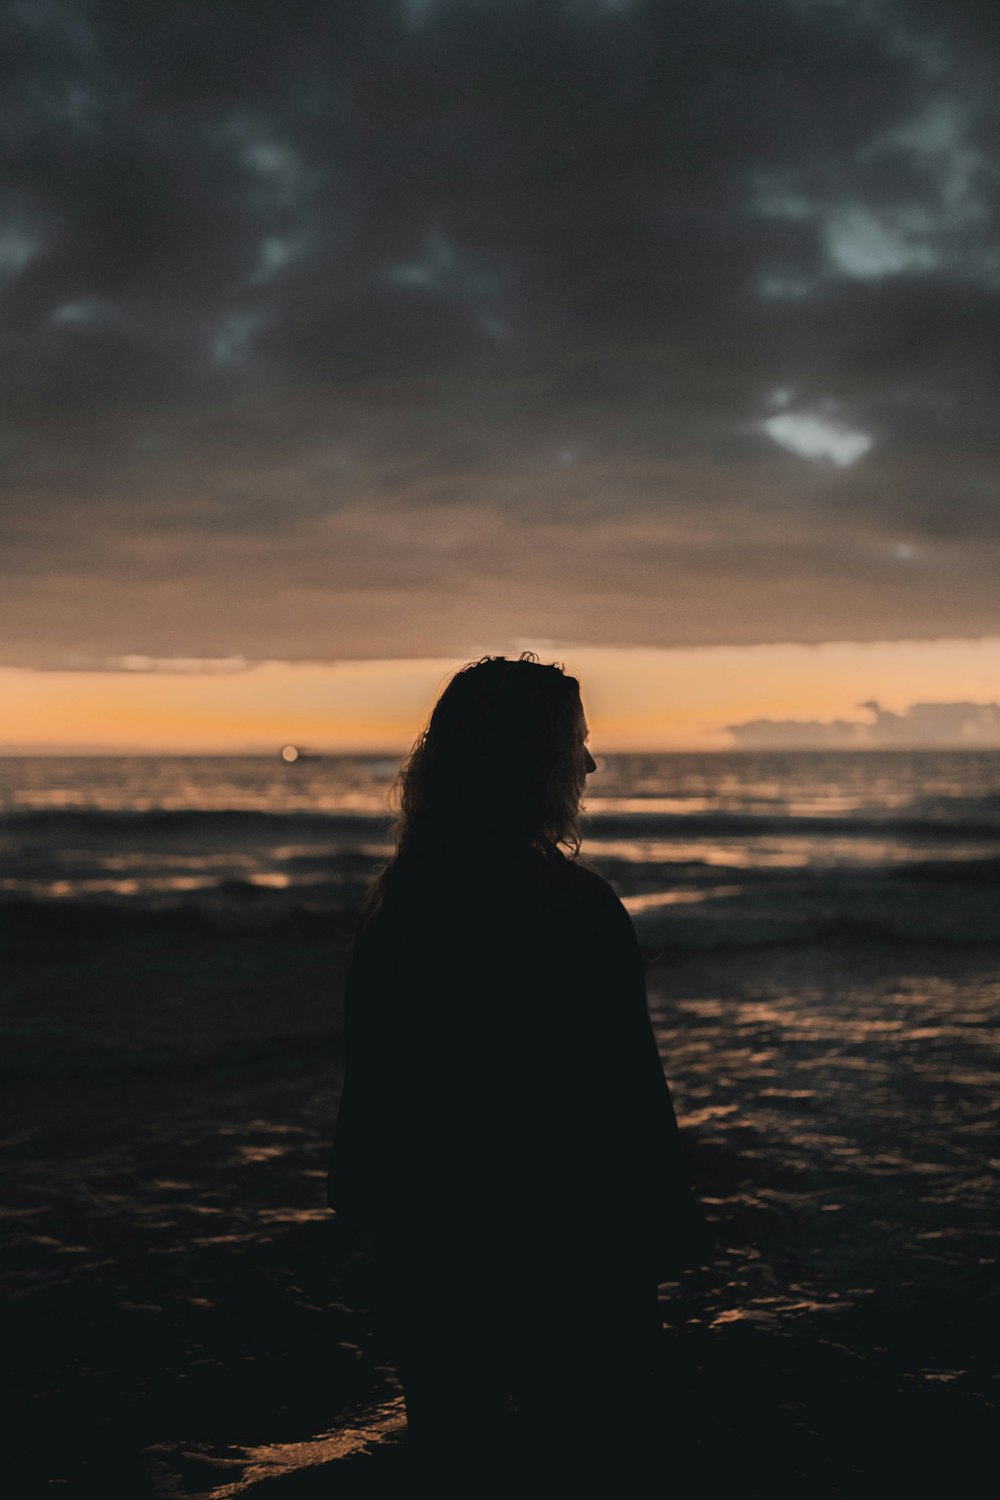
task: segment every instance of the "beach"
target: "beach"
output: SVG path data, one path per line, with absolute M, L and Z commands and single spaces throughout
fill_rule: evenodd
M 10 1366 L 17 1495 L 57 1492 L 129 1497 L 373 1493 L 407 1481 L 400 1397 L 371 1306 L 370 1265 L 324 1205 L 324 1172 L 340 1082 L 343 983 L 358 899 L 386 849 L 386 763 L 357 759 L 302 766 L 297 780 L 268 763 L 54 766 L 3 765 L 3 981 L 6 1315 L 19 1354 Z M 583 850 L 627 901 L 646 957 L 651 1015 L 717 1251 L 714 1264 L 663 1287 L 663 1488 L 691 1465 L 700 1482 L 787 1493 L 858 1495 L 934 1483 L 965 1489 L 996 1422 L 996 1054 L 999 999 L 1000 755 L 879 756 L 610 757 Z

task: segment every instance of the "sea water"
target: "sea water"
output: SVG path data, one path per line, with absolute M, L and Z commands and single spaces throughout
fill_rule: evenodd
M 889 752 L 615 755 L 603 759 L 588 784 L 583 855 L 610 877 L 641 926 L 685 947 L 801 938 L 842 922 L 866 924 L 890 938 L 933 931 L 942 943 L 991 938 L 994 912 L 976 893 L 994 885 L 1000 858 L 1000 752 Z M 301 759 L 173 756 L 0 758 L 0 900 L 127 903 L 134 906 L 302 906 L 314 910 L 350 907 L 389 851 L 388 801 L 398 762 L 383 756 L 336 756 Z M 924 895 L 931 882 L 960 883 L 967 899 L 937 913 Z
M 616 755 L 603 758 L 589 782 L 582 854 L 614 884 L 632 915 L 646 957 L 651 1015 L 706 1207 L 716 1224 L 727 1274 L 710 1285 L 701 1314 L 708 1324 L 837 1319 L 844 1342 L 874 1298 L 894 1299 L 893 1337 L 911 1339 L 914 1377 L 965 1379 L 971 1367 L 961 1308 L 978 1307 L 996 1266 L 997 1040 L 1000 1035 L 1000 752 L 887 752 Z M 110 1068 L 157 1073 L 266 1054 L 270 1066 L 285 1058 L 290 1089 L 336 1039 L 335 1002 L 328 1006 L 302 947 L 337 920 L 343 932 L 390 847 L 388 799 L 398 762 L 382 756 L 334 756 L 283 763 L 278 756 L 0 759 L 0 935 L 37 934 L 6 987 L 11 1065 L 62 1075 Z M 58 951 L 65 932 L 87 935 L 86 965 L 33 990 L 26 976 Z M 118 921 L 147 968 L 134 988 L 117 973 Z M 322 1176 L 325 1120 L 312 1121 L 303 1203 Z M 287 1124 L 272 1120 L 254 1148 L 280 1155 L 287 1149 Z M 168 1223 L 173 1212 L 157 1199 L 146 1207 Z M 251 1071 L 239 1085 L 249 1100 L 256 1086 Z M 217 1205 L 217 1179 L 200 1189 Z

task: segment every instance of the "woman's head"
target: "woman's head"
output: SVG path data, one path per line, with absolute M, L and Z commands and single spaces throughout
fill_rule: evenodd
M 488 852 L 533 846 L 549 852 L 560 844 L 574 856 L 579 848 L 578 815 L 587 772 L 594 767 L 585 746 L 587 728 L 577 680 L 557 666 L 541 664 L 531 652 L 517 658 L 485 657 L 457 671 L 438 698 L 427 725 L 401 769 L 398 791 L 397 852 L 400 857 L 453 850 L 461 844 Z

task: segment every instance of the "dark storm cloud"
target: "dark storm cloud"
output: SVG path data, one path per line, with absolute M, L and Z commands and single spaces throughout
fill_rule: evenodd
M 527 635 L 628 644 L 982 634 L 995 629 L 1000 315 L 997 22 L 992 6 L 807 0 L 531 3 L 217 3 L 203 7 L 23 0 L 4 6 L 6 172 L 0 202 L 4 486 L 0 611 L 4 660 L 28 664 L 121 657 L 338 656 L 453 651 Z

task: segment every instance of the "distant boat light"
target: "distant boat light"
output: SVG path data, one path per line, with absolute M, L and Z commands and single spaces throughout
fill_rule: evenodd
M 282 759 L 287 763 L 294 763 L 299 757 L 300 751 L 293 745 L 287 745 L 282 748 L 281 755 Z

